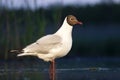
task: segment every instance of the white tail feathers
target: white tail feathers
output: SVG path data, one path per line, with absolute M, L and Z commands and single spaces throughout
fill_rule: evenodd
M 34 56 L 36 55 L 33 53 L 22 53 L 17 55 L 18 57 L 23 56 L 31 56 L 29 55 Z
M 18 57 L 21 56 L 26 56 L 28 54 L 24 53 L 19 54 L 17 55 Z

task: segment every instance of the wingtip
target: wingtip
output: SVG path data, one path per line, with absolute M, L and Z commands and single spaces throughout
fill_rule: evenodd
M 11 50 L 9 51 L 13 53 L 14 52 L 18 52 L 18 50 Z
M 24 51 L 22 50 L 10 50 L 10 52 L 15 53 L 22 53 Z

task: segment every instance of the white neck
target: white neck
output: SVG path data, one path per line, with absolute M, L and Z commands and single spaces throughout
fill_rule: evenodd
M 66 17 L 62 25 L 59 30 L 54 34 L 56 34 L 60 36 L 67 36 L 67 35 L 71 36 L 72 34 L 72 32 L 73 26 L 69 25 L 67 22 L 67 18 Z

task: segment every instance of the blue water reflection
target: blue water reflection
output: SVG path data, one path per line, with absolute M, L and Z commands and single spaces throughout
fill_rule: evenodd
M 120 58 L 72 58 L 74 59 L 68 58 L 70 59 L 58 59 L 56 62 L 56 80 L 120 80 L 120 62 Z M 0 80 L 49 80 L 49 63 L 44 62 L 40 60 L 35 60 L 31 61 L 27 60 L 28 61 L 1 61 L 0 64 Z

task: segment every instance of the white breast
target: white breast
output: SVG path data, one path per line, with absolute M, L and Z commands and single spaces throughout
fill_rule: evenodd
M 60 36 L 62 39 L 62 45 L 60 51 L 57 53 L 56 54 L 57 57 L 62 57 L 68 54 L 68 53 L 71 49 L 72 45 L 72 32 L 73 26 L 69 25 L 66 21 L 66 19 L 61 27 L 55 34 Z
M 71 49 L 72 45 L 72 38 L 71 40 L 67 41 L 69 40 L 65 41 L 64 41 L 62 49 L 60 53 L 59 52 L 59 57 L 62 57 L 68 54 Z

